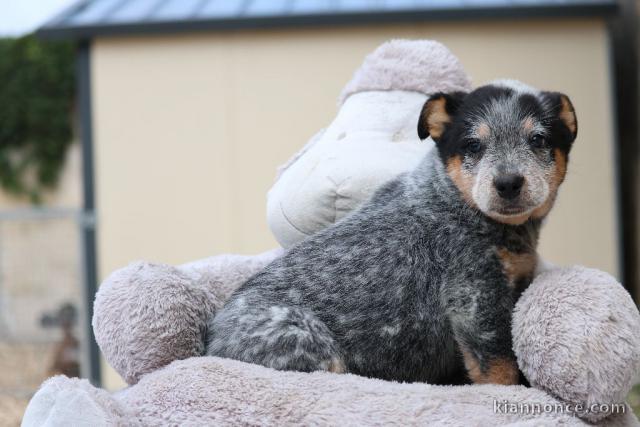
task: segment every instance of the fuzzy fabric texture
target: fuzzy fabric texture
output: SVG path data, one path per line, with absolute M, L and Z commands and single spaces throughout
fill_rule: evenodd
M 340 105 L 352 94 L 367 91 L 379 91 L 398 90 L 418 92 L 426 95 L 437 92 L 468 91 L 471 87 L 471 81 L 463 69 L 458 59 L 441 43 L 431 40 L 410 40 L 398 39 L 384 43 L 366 57 L 361 67 L 355 72 L 353 77 L 343 90 L 340 96 Z
M 544 390 L 566 402 L 588 408 L 594 404 L 610 404 L 624 401 L 640 370 L 640 316 L 634 302 L 624 288 L 611 276 L 601 271 L 582 267 L 552 269 L 538 276 L 535 283 L 523 294 L 516 307 L 513 318 L 514 349 L 518 357 L 519 366 L 534 387 Z M 608 416 L 607 411 L 585 412 L 584 418 L 595 421 Z
M 255 256 L 225 255 L 213 257 L 176 267 L 146 262 L 136 262 L 111 274 L 101 285 L 95 299 L 93 325 L 96 340 L 109 363 L 130 385 L 136 383 L 142 375 L 155 370 L 173 361 L 201 355 L 204 350 L 204 336 L 206 321 L 211 314 L 223 304 L 233 290 L 280 254 L 283 250 L 277 249 Z
M 474 426 L 490 421 L 498 425 L 525 425 L 530 418 L 533 425 L 552 425 L 556 422 L 583 425 L 575 417 L 555 412 L 531 417 L 520 414 L 491 414 L 493 402 L 583 404 L 586 409 L 591 403 L 621 403 L 640 370 L 640 343 L 636 333 L 640 328 L 640 315 L 627 292 L 608 274 L 582 267 L 560 268 L 543 263 L 539 274 L 517 304 L 513 319 L 514 349 L 520 366 L 534 388 L 485 386 L 436 387 L 422 384 L 400 385 L 394 383 L 326 373 L 307 374 L 276 371 L 227 359 L 198 357 L 174 363 L 164 370 L 157 369 L 179 359 L 199 355 L 203 344 L 199 333 L 205 326 L 207 310 L 215 311 L 238 285 L 283 251 L 274 250 L 255 257 L 219 256 L 174 268 L 158 264 L 134 264 L 113 274 L 101 287 L 96 303 L 96 334 L 107 359 L 134 386 L 116 394 L 117 408 L 126 408 L 129 415 L 145 425 L 206 423 L 226 420 L 228 424 L 260 424 L 295 423 L 300 420 L 326 425 L 338 422 L 341 417 L 354 417 L 353 424 L 367 423 L 381 415 L 375 410 L 388 411 L 384 423 L 405 422 L 419 424 L 428 419 L 461 426 L 474 410 Z M 62 401 L 46 382 L 28 410 L 38 414 L 60 413 Z M 306 416 L 304 404 L 288 407 L 285 396 L 302 401 L 327 400 L 327 413 L 316 419 L 313 410 Z M 637 425 L 634 416 L 630 414 L 607 417 L 603 422 L 627 426 Z M 406 395 L 427 389 L 415 402 L 425 399 L 407 418 Z M 85 402 L 88 384 L 75 382 L 65 388 L 80 387 L 79 395 L 67 396 L 89 408 Z M 601 420 L 608 413 L 579 413 L 586 420 Z M 120 309 L 133 311 L 126 317 Z M 337 403 L 332 400 L 334 395 L 342 396 Z M 329 414 L 330 405 L 335 405 L 334 414 Z M 107 408 L 104 413 L 116 410 Z
M 130 413 L 106 391 L 93 387 L 86 379 L 68 378 L 64 376 L 56 376 L 45 381 L 30 403 L 24 415 L 22 422 L 23 426 L 45 427 L 63 426 L 86 427 L 98 427 L 120 425 L 131 425 Z
M 428 40 L 395 40 L 382 45 L 366 58 L 363 64 L 344 89 L 338 114 L 326 130 L 315 135 L 308 144 L 279 171 L 278 177 L 268 195 L 267 214 L 269 227 L 280 245 L 287 248 L 337 221 L 365 201 L 376 188 L 400 174 L 413 169 L 433 145 L 431 141 L 420 142 L 416 130 L 419 114 L 428 94 L 439 91 L 468 90 L 472 87 L 466 73 L 455 56 L 443 44 Z
M 589 426 L 581 419 L 559 409 L 563 403 L 541 390 L 519 386 L 484 385 L 480 386 L 435 386 L 416 383 L 404 384 L 365 378 L 347 374 L 279 372 L 256 365 L 212 357 L 200 357 L 175 362 L 151 375 L 144 376 L 139 383 L 111 396 L 76 380 L 58 377 L 46 382 L 34 397 L 25 415 L 24 427 L 48 425 L 100 426 L 105 425 L 151 426 L 168 425 L 193 426 L 211 425 L 228 426 L 250 425 L 271 426 L 313 425 L 320 426 L 343 425 L 436 426 Z M 68 390 L 66 409 L 79 410 L 76 401 L 94 409 L 104 417 L 96 418 L 94 413 L 87 419 L 67 418 L 73 422 L 60 423 L 55 414 L 64 404 L 59 395 L 55 402 L 48 398 L 61 389 Z M 606 426 L 633 426 L 639 423 L 627 406 L 626 411 L 607 418 Z M 537 405 L 538 413 L 510 413 L 504 402 Z

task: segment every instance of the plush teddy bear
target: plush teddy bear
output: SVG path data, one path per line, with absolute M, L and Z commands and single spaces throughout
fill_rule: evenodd
M 278 425 L 285 424 L 416 425 L 435 424 L 458 425 L 584 425 L 584 420 L 622 426 L 638 425 L 638 421 L 623 401 L 640 369 L 640 313 L 624 288 L 606 273 L 582 267 L 557 268 L 542 262 L 534 282 L 518 301 L 513 316 L 514 353 L 532 387 L 488 385 L 446 386 L 394 383 L 347 374 L 283 372 L 227 359 L 203 356 L 206 320 L 218 310 L 236 287 L 284 252 L 282 248 L 254 256 L 222 255 L 176 267 L 142 261 L 114 272 L 102 285 L 96 297 L 93 324 L 96 338 L 106 359 L 130 386 L 112 395 L 81 380 L 58 376 L 45 382 L 29 404 L 22 425 Z M 285 248 L 338 220 L 359 205 L 381 183 L 414 166 L 433 144 L 418 142 L 415 127 L 420 108 L 430 92 L 469 89 L 469 80 L 455 57 L 444 46 L 432 41 L 391 41 L 372 53 L 343 92 L 338 117 L 282 169 L 268 199 L 269 224 L 276 238 Z

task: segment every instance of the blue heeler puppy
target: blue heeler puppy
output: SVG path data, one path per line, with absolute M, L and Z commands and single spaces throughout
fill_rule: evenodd
M 540 92 L 515 81 L 499 81 L 467 93 L 437 93 L 427 100 L 418 119 L 418 133 L 421 140 L 430 136 L 437 144 L 416 169 L 385 184 L 361 208 L 330 227 L 302 241 L 241 286 L 209 324 L 207 354 L 240 360 L 281 370 L 345 372 L 396 381 L 418 381 L 438 384 L 463 382 L 513 384 L 518 382 L 518 370 L 512 349 L 511 316 L 515 301 L 532 279 L 537 260 L 536 249 L 541 223 L 554 203 L 558 189 L 564 178 L 570 149 L 577 132 L 577 122 L 569 97 L 556 92 Z

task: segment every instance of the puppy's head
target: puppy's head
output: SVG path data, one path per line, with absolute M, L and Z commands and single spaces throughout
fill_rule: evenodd
M 441 158 L 451 179 L 467 202 L 495 220 L 509 224 L 522 224 L 530 218 L 540 218 L 545 216 L 553 205 L 557 191 L 565 176 L 569 152 L 577 133 L 577 122 L 572 104 L 566 95 L 555 92 L 541 92 L 515 81 L 498 81 L 470 92 L 438 93 L 429 98 L 422 109 L 418 125 L 418 134 L 422 140 L 430 136 L 436 143 Z

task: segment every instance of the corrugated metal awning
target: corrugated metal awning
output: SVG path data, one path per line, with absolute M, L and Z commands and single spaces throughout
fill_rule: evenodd
M 372 22 L 424 21 L 486 18 L 522 18 L 576 16 L 600 16 L 614 12 L 617 6 L 615 0 L 85 0 L 77 3 L 39 29 L 38 33 L 45 37 L 91 38 L 104 35 L 121 34 L 160 33 L 184 31 L 276 27 L 283 26 L 349 24 Z

